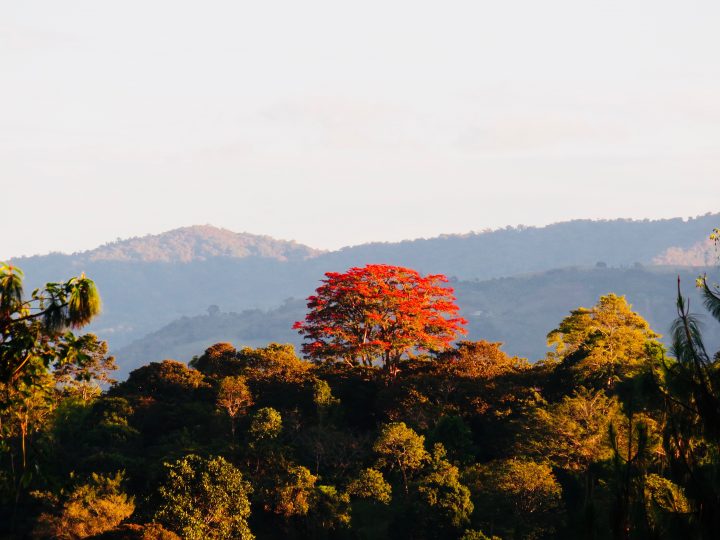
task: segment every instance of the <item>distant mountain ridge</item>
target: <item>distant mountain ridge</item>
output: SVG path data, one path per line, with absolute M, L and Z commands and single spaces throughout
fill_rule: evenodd
M 491 231 L 390 243 L 372 243 L 325 253 L 297 243 L 206 226 L 187 227 L 161 234 L 110 243 L 93 250 L 70 255 L 60 254 L 19 258 L 11 261 L 25 271 L 27 291 L 50 281 L 56 281 L 84 272 L 97 282 L 103 301 L 103 314 L 88 328 L 110 343 L 111 350 L 116 351 L 182 317 L 193 317 L 205 312 L 209 305 L 217 305 L 226 313 L 256 309 L 271 310 L 290 298 L 302 299 L 313 293 L 325 273 L 373 263 L 395 264 L 414 268 L 422 273 L 440 273 L 462 281 L 481 281 L 543 272 L 564 267 L 593 267 L 598 263 L 612 268 L 650 266 L 664 253 L 677 253 L 672 260 L 673 266 L 686 266 L 683 254 L 707 237 L 720 222 L 720 214 L 715 213 L 691 219 L 572 221 L 541 227 L 512 227 Z
M 462 235 L 443 235 L 435 238 L 411 240 L 393 243 L 373 243 L 349 247 L 323 255 L 320 259 L 332 265 L 344 267 L 371 262 L 385 262 L 389 264 L 403 264 L 425 272 L 438 272 L 464 279 L 486 279 L 547 270 L 568 266 L 584 266 L 602 262 L 610 266 L 631 265 L 635 263 L 652 264 L 656 257 L 671 248 L 687 249 L 699 242 L 703 242 L 720 220 L 720 214 L 716 213 L 688 219 L 637 220 L 625 219 L 603 220 L 575 220 L 538 227 L 519 226 Z M 686 266 L 681 257 L 675 257 L 669 265 Z
M 240 258 L 251 257 L 271 258 L 283 261 L 292 260 L 302 260 L 319 255 L 324 252 L 292 241 L 280 240 L 267 236 L 233 232 L 229 230 L 208 225 L 196 225 L 176 229 L 159 234 L 133 238 L 106 244 L 90 251 L 73 254 L 89 261 L 188 262 L 218 257 Z

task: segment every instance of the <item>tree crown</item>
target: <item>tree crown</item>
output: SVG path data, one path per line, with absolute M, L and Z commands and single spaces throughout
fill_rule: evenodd
M 371 264 L 364 267 L 354 267 L 343 273 L 328 272 L 316 294 L 308 298 L 309 312 L 304 321 L 297 321 L 294 326 L 309 341 L 303 345 L 303 353 L 315 360 L 341 359 L 351 364 L 373 365 L 376 361 L 392 372 L 403 357 L 411 357 L 417 351 L 440 351 L 448 348 L 459 333 L 465 333 L 463 326 L 467 322 L 457 315 L 458 310 L 452 288 L 441 286 L 448 281 L 444 275 L 421 275 L 413 269 L 381 264 Z

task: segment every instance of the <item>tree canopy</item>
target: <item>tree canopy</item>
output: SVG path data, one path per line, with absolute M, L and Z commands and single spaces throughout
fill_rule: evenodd
M 221 457 L 207 459 L 191 454 L 173 463 L 166 464 L 167 470 L 166 480 L 159 489 L 161 503 L 155 516 L 158 521 L 187 540 L 216 539 L 226 539 L 251 540 L 255 537 L 250 531 L 247 520 L 250 514 L 249 496 L 252 487 L 243 479 L 242 473 Z
M 549 335 L 555 350 L 537 364 L 505 354 L 499 342 L 451 340 L 449 330 L 431 344 L 423 334 L 410 347 L 410 329 L 395 346 L 373 345 L 354 352 L 327 351 L 310 362 L 300 359 L 291 345 L 272 343 L 256 348 L 217 343 L 188 363 L 174 360 L 152 361 L 130 373 L 126 381 L 112 382 L 108 372 L 115 366 L 105 344 L 94 335 L 74 336 L 68 302 L 63 329 L 31 317 L 6 298 L 19 298 L 17 270 L 5 271 L 5 326 L 4 352 L 20 371 L 0 386 L 0 536 L 11 538 L 95 538 L 99 539 L 256 538 L 300 540 L 383 540 L 536 539 L 659 540 L 715 538 L 720 527 L 720 355 L 706 346 L 709 331 L 689 309 L 679 285 L 672 348 L 665 351 L 653 329 L 620 295 L 603 295 L 593 307 L 574 309 Z M 405 315 L 391 312 L 420 290 L 389 272 L 395 284 L 338 280 L 348 288 L 337 298 L 354 300 L 335 312 L 337 326 L 370 321 L 365 329 L 392 343 L 394 326 L 403 326 Z M 711 316 L 720 320 L 720 289 L 706 276 L 697 282 Z M 24 363 L 10 354 L 16 334 L 38 356 Z M 36 314 L 49 307 L 50 285 L 27 300 Z M 385 317 L 377 319 L 351 307 L 386 308 Z M 434 314 L 461 327 L 456 310 Z M 371 291 L 390 287 L 386 304 Z M 323 337 L 333 347 L 338 337 Z
M 467 322 L 457 315 L 458 310 L 452 289 L 441 285 L 448 281 L 442 274 L 422 276 L 414 270 L 396 266 L 375 264 L 352 268 L 344 273 L 326 273 L 326 278 L 313 296 L 308 298 L 309 312 L 304 321 L 298 321 L 294 327 L 309 341 L 303 347 L 303 351 L 309 358 L 325 360 L 339 359 L 348 363 L 369 366 L 379 361 L 391 375 L 396 372 L 399 362 L 417 350 L 436 351 L 447 349 L 459 333 L 464 333 L 463 325 Z
M 623 296 L 609 294 L 601 297 L 596 305 L 591 308 L 578 308 L 561 321 L 560 325 L 548 334 L 548 345 L 555 347 L 554 358 L 559 359 L 573 376 L 575 383 L 582 385 L 592 385 L 602 388 L 612 388 L 618 381 L 638 374 L 657 358 L 657 354 L 662 348 L 658 341 L 659 335 L 654 332 L 644 318 L 634 311 Z

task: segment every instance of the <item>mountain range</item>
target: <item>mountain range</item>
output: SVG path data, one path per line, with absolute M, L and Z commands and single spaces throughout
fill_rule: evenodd
M 96 281 L 104 301 L 104 312 L 88 329 L 108 340 L 123 373 L 142 363 L 172 356 L 185 361 L 214 341 L 235 341 L 239 344 L 261 345 L 270 341 L 299 341 L 288 327 L 304 313 L 304 299 L 315 290 L 324 273 L 377 262 L 412 267 L 423 273 L 442 273 L 450 277 L 463 313 L 469 320 L 469 338 L 505 341 L 507 351 L 535 360 L 545 354 L 544 336 L 566 313 L 580 305 L 592 305 L 602 293 L 626 294 L 640 312 L 663 334 L 673 316 L 674 282 L 678 266 L 691 294 L 693 277 L 713 265 L 717 254 L 707 235 L 720 223 L 720 214 L 710 214 L 691 219 L 572 221 L 541 227 L 507 227 L 503 229 L 391 243 L 372 243 L 325 252 L 295 242 L 236 232 L 205 225 L 182 228 L 160 234 L 114 242 L 86 252 L 17 258 L 11 261 L 25 271 L 28 289 L 84 272 Z

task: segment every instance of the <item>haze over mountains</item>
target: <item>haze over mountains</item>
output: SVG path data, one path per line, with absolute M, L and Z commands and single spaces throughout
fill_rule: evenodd
M 621 291 L 657 332 L 666 334 L 676 314 L 674 307 L 677 274 L 667 269 L 651 268 L 566 268 L 528 275 L 480 281 L 457 281 L 453 283 L 462 314 L 468 321 L 468 338 L 505 342 L 503 349 L 513 354 L 538 361 L 545 353 L 545 337 L 572 308 L 595 304 L 599 296 L 614 291 Z M 307 305 L 303 299 L 292 299 L 271 310 L 248 310 L 241 312 L 208 312 L 192 317 L 182 317 L 118 350 L 117 355 L 128 365 L 138 365 L 150 358 L 190 358 L 211 344 L 223 341 L 254 347 L 263 346 L 271 341 L 292 343 L 299 348 L 301 337 L 291 329 L 292 322 L 303 318 Z M 685 294 L 691 296 L 693 305 L 701 305 L 693 285 L 697 269 L 679 269 Z M 710 350 L 720 349 L 720 337 L 711 334 L 707 336 Z
M 499 230 L 390 243 L 371 243 L 326 253 L 298 243 L 206 226 L 186 227 L 158 235 L 113 242 L 90 251 L 70 255 L 54 254 L 12 260 L 25 271 L 29 289 L 47 281 L 59 280 L 84 271 L 97 282 L 104 300 L 104 313 L 89 329 L 110 343 L 124 374 L 134 366 L 169 355 L 185 361 L 209 344 L 221 340 L 260 346 L 270 340 L 299 342 L 289 326 L 305 312 L 303 299 L 313 292 L 324 273 L 372 263 L 397 264 L 414 268 L 423 273 L 442 273 L 452 277 L 462 311 L 470 321 L 468 338 L 502 340 L 509 352 L 536 359 L 544 354 L 544 336 L 571 308 L 594 303 L 599 295 L 614 292 L 625 295 L 661 334 L 666 332 L 673 313 L 675 269 L 680 266 L 711 266 L 717 255 L 707 236 L 720 222 L 720 214 L 710 214 L 693 219 L 573 221 L 542 227 L 509 227 Z M 692 280 L 702 268 L 682 271 L 688 294 L 692 292 Z M 221 312 L 206 316 L 208 306 L 217 305 Z

